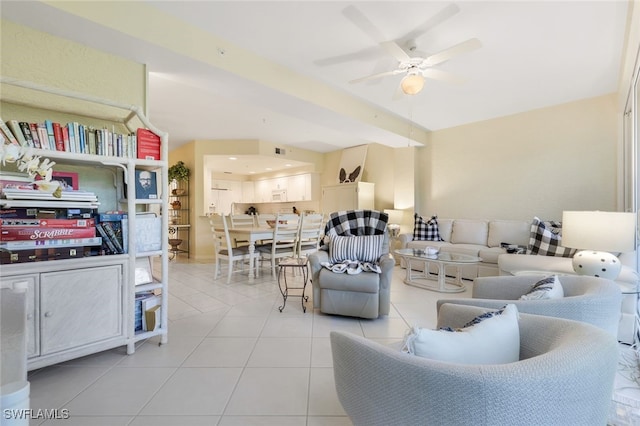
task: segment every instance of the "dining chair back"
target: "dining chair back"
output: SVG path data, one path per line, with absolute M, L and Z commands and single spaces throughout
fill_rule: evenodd
M 269 259 L 271 262 L 272 276 L 276 278 L 276 260 L 286 257 L 295 257 L 297 253 L 300 219 L 299 215 L 293 214 L 278 214 L 275 222 L 273 234 L 273 239 L 270 243 L 261 245 L 256 249 L 260 252 L 263 259 Z
M 298 241 L 297 255 L 301 257 L 317 251 L 319 248 L 322 237 L 325 224 L 324 215 L 319 213 L 314 213 L 312 214 L 303 214 L 300 219 L 300 231 Z
M 229 231 L 229 222 L 224 215 L 214 214 L 210 216 L 210 224 L 214 239 L 215 262 L 214 279 L 219 277 L 221 269 L 221 261 L 226 260 L 228 264 L 227 283 L 231 282 L 231 276 L 234 271 L 234 262 L 238 260 L 243 267 L 244 262 L 250 260 L 250 255 L 248 247 L 234 247 Z M 260 253 L 254 252 L 252 257 L 254 258 L 254 264 L 258 266 L 258 261 L 260 257 Z

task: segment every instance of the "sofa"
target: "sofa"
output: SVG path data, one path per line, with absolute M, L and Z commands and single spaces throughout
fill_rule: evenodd
M 423 249 L 428 246 L 437 248 L 443 252 L 466 254 L 480 257 L 482 261 L 476 264 L 461 266 L 460 270 L 461 278 L 472 282 L 475 278 L 487 276 L 531 274 L 546 275 L 553 273 L 561 275 L 574 275 L 571 257 L 526 254 L 529 245 L 533 220 L 505 220 L 457 219 L 437 218 L 437 225 L 439 236 L 442 241 L 414 240 L 413 233 L 403 233 L 398 236 L 400 248 L 410 248 Z M 615 282 L 619 285 L 624 296 L 621 309 L 621 316 L 618 339 L 622 342 L 630 344 L 634 342 L 636 330 L 637 289 L 640 277 L 637 271 L 637 252 L 621 253 L 619 257 L 622 264 L 622 270 Z M 456 276 L 456 269 L 447 270 L 447 275 Z M 521 254 L 508 253 L 508 250 L 522 251 Z M 412 263 L 412 268 L 419 266 Z

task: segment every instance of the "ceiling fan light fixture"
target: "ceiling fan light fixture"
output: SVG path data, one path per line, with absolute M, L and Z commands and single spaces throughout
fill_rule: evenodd
M 425 83 L 424 78 L 421 74 L 409 74 L 403 78 L 401 82 L 401 88 L 404 93 L 408 95 L 414 95 L 420 92 L 423 88 Z

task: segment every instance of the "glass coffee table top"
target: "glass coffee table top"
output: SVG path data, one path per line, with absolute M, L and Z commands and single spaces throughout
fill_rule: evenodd
M 445 252 L 439 252 L 435 254 L 429 254 L 429 252 L 423 249 L 405 248 L 407 249 L 398 249 L 393 252 L 401 256 L 408 256 L 420 259 L 438 261 L 460 263 L 474 263 L 482 261 L 482 259 L 476 256 Z

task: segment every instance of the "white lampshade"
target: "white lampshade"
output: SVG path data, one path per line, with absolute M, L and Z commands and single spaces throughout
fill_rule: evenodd
M 393 224 L 401 224 L 403 219 L 403 214 L 405 213 L 401 210 L 391 209 L 385 209 L 384 211 L 389 217 L 388 223 Z
M 424 85 L 424 77 L 420 74 L 409 74 L 403 78 L 401 82 L 401 88 L 404 93 L 408 95 L 414 95 L 418 93 L 423 89 Z
M 562 245 L 571 248 L 613 252 L 629 252 L 635 250 L 636 238 L 636 217 L 635 213 L 592 211 L 564 211 L 562 223 Z
M 572 262 L 574 270 L 577 274 L 593 276 L 615 280 L 619 275 L 621 268 L 621 264 L 619 260 L 613 253 L 634 251 L 636 244 L 636 217 L 635 213 L 587 211 L 564 211 L 563 215 L 562 228 L 562 246 L 581 249 L 573 258 Z

